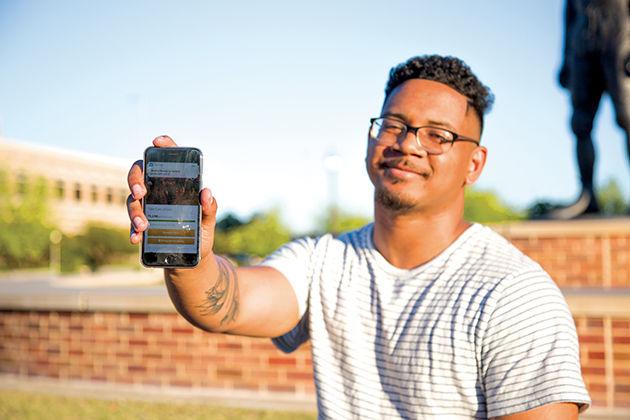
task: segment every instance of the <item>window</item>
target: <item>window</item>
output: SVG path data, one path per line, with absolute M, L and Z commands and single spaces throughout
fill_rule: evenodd
M 109 205 L 110 204 L 113 202 L 113 192 L 112 188 L 107 188 L 106 193 L 106 201 Z
M 65 184 L 63 180 L 57 180 L 55 184 L 55 197 L 60 200 L 64 198 L 65 194 Z
M 74 188 L 74 197 L 76 201 L 80 201 L 81 199 L 82 193 L 81 186 L 79 183 L 75 183 Z
M 91 188 L 91 200 L 93 203 L 97 203 L 98 201 L 98 189 L 96 185 L 92 185 Z

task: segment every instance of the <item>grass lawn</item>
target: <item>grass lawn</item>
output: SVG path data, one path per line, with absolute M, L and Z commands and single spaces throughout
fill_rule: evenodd
M 145 419 L 149 420 L 160 419 L 263 419 L 273 420 L 316 419 L 316 413 L 290 412 L 228 408 L 208 405 L 187 403 L 159 403 L 135 401 L 113 401 L 59 396 L 1 390 L 0 395 L 0 418 L 9 420 L 36 419 L 72 420 L 79 419 Z

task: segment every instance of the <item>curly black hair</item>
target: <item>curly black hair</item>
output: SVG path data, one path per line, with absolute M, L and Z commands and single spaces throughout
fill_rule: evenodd
M 391 69 L 385 91 L 385 101 L 393 90 L 404 82 L 411 79 L 423 79 L 440 82 L 452 88 L 468 98 L 468 102 L 475 110 L 479 118 L 482 131 L 483 129 L 483 115 L 490 110 L 494 101 L 494 96 L 488 87 L 482 84 L 472 71 L 468 65 L 458 58 L 449 56 L 431 55 L 422 55 L 413 57 Z

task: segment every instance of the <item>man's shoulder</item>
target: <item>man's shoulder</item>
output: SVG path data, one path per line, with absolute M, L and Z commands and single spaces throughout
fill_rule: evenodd
M 524 253 L 506 238 L 488 226 L 476 224 L 472 227 L 476 228 L 473 241 L 469 245 L 468 249 L 475 253 L 477 264 L 495 272 L 497 276 L 502 277 L 509 276 L 511 277 L 523 272 L 536 272 L 542 275 L 548 276 L 542 267 L 535 261 Z
M 344 232 L 336 236 L 332 235 L 327 235 L 332 239 L 340 242 L 341 244 L 359 246 L 367 246 L 371 243 L 371 239 L 373 230 L 373 223 L 370 223 L 351 231 Z

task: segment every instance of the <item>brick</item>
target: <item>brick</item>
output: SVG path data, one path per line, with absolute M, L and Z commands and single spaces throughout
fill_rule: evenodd
M 579 342 L 582 343 L 602 343 L 605 341 L 604 340 L 603 336 L 599 335 L 580 335 L 579 338 Z
M 170 331 L 174 334 L 188 335 L 192 335 L 193 333 L 193 327 L 172 327 Z
M 261 384 L 257 382 L 234 382 L 232 385 L 233 388 L 236 389 L 254 391 L 258 391 L 262 389 Z
M 229 350 L 241 350 L 243 347 L 241 343 L 229 342 L 221 342 L 217 344 L 218 349 Z
M 290 380 L 309 381 L 313 381 L 314 379 L 312 372 L 287 372 L 287 378 Z
M 275 352 L 279 352 L 279 351 L 271 342 L 271 341 L 266 340 L 264 341 L 258 341 L 251 344 L 252 351 L 253 350 L 267 350 Z
M 293 357 L 269 357 L 268 361 L 269 365 L 274 366 L 295 366 L 296 364 L 296 359 Z
M 625 408 L 630 407 L 630 393 L 616 393 L 614 394 L 615 402 L 615 406 L 618 407 L 623 407 Z
M 587 388 L 588 388 L 589 393 L 596 392 L 606 392 L 607 387 L 606 386 L 605 384 L 593 383 L 594 384 L 589 384 Z
M 158 374 L 162 374 L 173 375 L 176 373 L 176 367 L 174 366 L 159 366 L 155 368 L 155 372 Z
M 582 373 L 585 375 L 591 374 L 596 375 L 603 375 L 605 374 L 605 370 L 604 368 L 594 367 L 582 367 Z
M 167 382 L 172 386 L 183 387 L 190 387 L 193 385 L 192 381 L 188 380 L 176 379 L 172 379 Z
M 157 346 L 161 347 L 162 348 L 176 348 L 178 343 L 177 340 L 171 339 L 161 339 L 161 338 L 156 341 Z
M 146 372 L 147 369 L 146 366 L 136 365 L 129 365 L 128 367 L 128 371 L 131 372 Z
M 614 374 L 617 378 L 617 376 L 622 377 L 626 377 L 626 376 L 630 377 L 630 369 L 628 368 L 620 368 L 616 366 L 615 366 L 613 372 L 614 370 Z
M 295 386 L 293 385 L 271 385 L 271 384 L 267 386 L 267 389 L 272 392 L 295 392 Z
M 252 377 L 256 378 L 273 380 L 277 380 L 279 377 L 279 373 L 278 369 L 259 369 L 253 368 L 249 373 Z
M 601 351 L 590 351 L 586 354 L 588 354 L 588 359 L 592 360 L 594 359 L 596 360 L 603 359 L 601 360 L 605 359 L 605 353 Z
M 151 333 L 157 333 L 161 334 L 164 330 L 163 327 L 159 326 L 144 326 L 142 330 L 144 334 Z
M 219 367 L 221 368 L 217 368 L 216 373 L 217 373 L 217 377 L 222 378 L 240 378 L 244 375 L 243 374 L 242 370 L 238 369 L 234 369 Z
M 261 364 L 261 358 L 259 355 L 255 355 L 246 356 L 238 354 L 239 355 L 233 355 L 231 354 L 226 356 L 226 363 L 239 365 L 240 366 L 257 366 Z
M 602 319 L 594 318 L 589 318 L 587 321 L 587 327 L 590 328 L 603 328 L 603 321 Z

